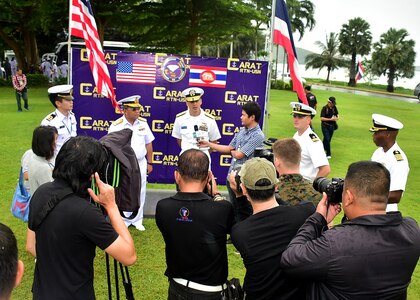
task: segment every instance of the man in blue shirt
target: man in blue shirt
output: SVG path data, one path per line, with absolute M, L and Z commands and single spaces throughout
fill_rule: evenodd
M 261 116 L 261 109 L 257 102 L 249 102 L 242 106 L 241 124 L 244 125 L 231 141 L 229 145 L 222 145 L 205 141 L 200 142 L 200 147 L 209 147 L 215 151 L 225 154 L 230 154 L 232 157 L 231 165 L 228 173 L 244 164 L 250 158 L 254 157 L 254 149 L 263 147 L 265 138 L 263 133 L 258 123 Z M 252 214 L 252 208 L 249 202 L 247 200 L 245 203 L 236 201 L 236 196 L 230 188 L 229 182 L 227 179 L 227 186 L 229 193 L 230 200 L 234 208 L 235 220 L 238 222 L 246 218 Z

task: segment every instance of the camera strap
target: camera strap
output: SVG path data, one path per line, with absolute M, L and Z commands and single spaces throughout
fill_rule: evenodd
M 67 186 L 53 194 L 48 201 L 44 203 L 40 211 L 29 224 L 29 228 L 30 228 L 35 231 L 42 223 L 48 215 L 56 206 L 59 203 L 66 198 L 74 194 L 73 189 L 72 191 L 71 187 Z

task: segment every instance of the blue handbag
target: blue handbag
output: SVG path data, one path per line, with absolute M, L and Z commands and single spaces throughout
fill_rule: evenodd
M 22 167 L 20 170 L 20 175 L 18 184 L 17 184 L 15 192 L 13 196 L 11 210 L 12 214 L 16 217 L 26 222 L 28 221 L 29 211 L 29 207 L 31 196 L 24 186 L 23 183 L 23 176 Z

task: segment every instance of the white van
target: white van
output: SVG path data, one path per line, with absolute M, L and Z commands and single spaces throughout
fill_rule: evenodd
M 68 61 L 68 42 L 61 42 L 56 45 L 53 53 L 45 53 L 42 58 L 53 60 L 51 61 L 58 65 L 62 65 L 62 61 Z M 117 50 L 121 51 L 129 49 L 131 46 L 128 42 L 110 41 L 103 41 L 103 50 Z M 85 41 L 71 41 L 71 48 L 85 48 Z

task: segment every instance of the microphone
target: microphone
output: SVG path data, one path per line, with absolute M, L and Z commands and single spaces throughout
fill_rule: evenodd
M 203 135 L 201 131 L 199 130 L 198 125 L 194 125 L 193 139 L 194 138 L 198 141 L 196 142 L 200 142 L 203 138 Z

